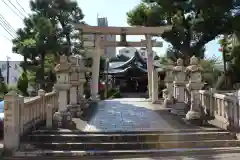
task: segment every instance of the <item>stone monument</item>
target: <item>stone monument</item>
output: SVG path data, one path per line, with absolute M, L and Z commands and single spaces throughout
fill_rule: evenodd
M 202 110 L 200 106 L 200 96 L 199 91 L 204 85 L 204 83 L 202 81 L 202 76 L 203 68 L 200 66 L 199 61 L 197 57 L 193 56 L 190 60 L 190 67 L 189 65 L 186 69 L 186 72 L 189 77 L 189 81 L 187 85 L 186 83 L 186 88 L 187 88 L 191 95 L 191 107 L 187 114 L 186 115 L 186 119 L 189 120 L 200 120 L 201 122 L 202 114 L 203 114 Z
M 60 59 L 60 63 L 56 65 L 55 69 L 57 80 L 55 85 L 54 86 L 54 90 L 58 93 L 59 97 L 59 101 L 58 99 L 59 105 L 59 110 L 54 114 L 53 118 L 54 124 L 58 127 L 63 127 L 67 125 L 72 122 L 72 120 L 71 113 L 67 111 L 68 101 L 68 92 L 72 85 L 70 83 L 69 73 L 71 72 L 71 66 L 68 61 L 68 57 L 66 56 L 61 56 Z
M 185 114 L 185 108 L 186 106 L 184 100 L 184 95 L 186 84 L 186 77 L 185 68 L 183 64 L 183 61 L 180 57 L 177 61 L 177 64 L 173 69 L 174 83 L 173 81 L 174 89 L 174 98 L 176 101 L 176 102 L 173 106 L 171 110 L 171 114 L 172 113 L 176 115 L 184 116 Z

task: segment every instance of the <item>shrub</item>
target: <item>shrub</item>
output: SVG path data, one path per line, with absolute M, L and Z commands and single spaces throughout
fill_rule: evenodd
M 28 85 L 28 81 L 27 74 L 24 72 L 22 72 L 22 74 L 18 80 L 17 86 L 18 90 L 22 93 L 23 96 L 28 96 L 28 91 L 27 93 Z
M 108 90 L 107 95 L 108 98 L 121 98 L 121 94 L 119 90 L 120 89 L 114 88 L 112 88 Z

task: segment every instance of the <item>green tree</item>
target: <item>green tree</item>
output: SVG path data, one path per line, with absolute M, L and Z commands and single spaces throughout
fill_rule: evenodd
M 56 30 L 54 25 L 49 19 L 38 14 L 33 14 L 28 18 L 26 18 L 24 22 L 25 26 L 23 29 L 19 29 L 17 33 L 17 37 L 13 40 L 13 49 L 15 52 L 20 54 L 24 56 L 24 62 L 21 64 L 23 68 L 24 72 L 26 72 L 26 69 L 30 66 L 36 66 L 39 62 L 40 64 L 40 69 L 39 67 L 40 74 L 39 79 L 41 83 L 41 88 L 45 89 L 44 88 L 44 74 L 45 76 L 44 67 L 44 62 L 46 54 L 50 53 L 54 50 L 56 45 L 57 45 L 56 36 Z M 39 56 L 39 59 L 35 58 Z
M 8 92 L 8 89 L 3 77 L 3 76 L 0 68 L 0 95 L 3 95 Z
M 63 38 L 67 39 L 60 42 L 61 46 L 60 54 L 71 55 L 71 53 L 78 54 L 80 54 L 80 51 L 82 47 L 81 44 L 81 40 L 78 31 L 74 29 L 74 23 L 85 23 L 81 20 L 84 18 L 84 14 L 83 14 L 81 9 L 78 5 L 76 1 L 68 0 L 31 0 L 30 3 L 31 10 L 36 13 L 43 15 L 56 23 L 60 24 L 60 27 L 58 27 L 62 40 Z
M 197 57 L 204 58 L 204 50 L 205 44 L 216 38 L 220 34 L 232 32 L 234 28 L 235 29 L 240 28 L 238 22 L 239 22 L 238 17 L 234 17 L 232 13 L 232 9 L 237 6 L 233 2 L 233 0 L 224 1 L 214 0 L 191 0 L 193 1 L 185 0 L 142 0 L 142 3 L 137 6 L 132 10 L 127 13 L 128 19 L 128 23 L 131 25 L 156 26 L 167 25 L 174 25 L 171 31 L 164 32 L 162 35 L 163 39 L 170 43 L 171 47 L 169 48 L 168 53 L 172 56 L 181 57 L 187 60 L 193 55 L 196 55 Z
M 22 72 L 22 74 L 19 78 L 17 83 L 17 87 L 19 91 L 20 91 L 23 96 L 28 96 L 28 90 L 27 92 L 28 86 L 28 78 L 26 72 Z
M 215 87 L 215 85 L 218 79 L 221 74 L 221 70 L 219 69 L 219 65 L 221 65 L 221 64 L 218 58 L 212 57 L 210 58 L 206 58 L 201 60 L 200 63 L 203 68 L 204 71 L 203 76 L 203 81 L 207 83 L 209 86 L 214 87 Z
M 78 7 L 77 2 L 69 0 L 30 0 L 30 6 L 32 13 L 29 17 L 24 19 L 24 27 L 19 29 L 17 32 L 17 37 L 13 41 L 13 52 L 23 55 L 24 61 L 21 65 L 24 71 L 33 73 L 37 78 L 31 76 L 30 80 L 37 79 L 37 81 L 41 83 L 41 88 L 44 88 L 44 81 L 47 80 L 43 77 L 47 74 L 45 72 L 46 68 L 45 65 L 51 67 L 46 70 L 52 69 L 52 65 L 56 64 L 51 62 L 50 66 L 46 60 L 47 55 L 53 55 L 52 60 L 57 60 L 60 54 L 64 54 L 69 55 L 72 53 L 76 54 L 80 54 L 81 43 L 81 39 L 79 37 L 79 33 L 74 28 L 73 23 L 82 23 L 83 16 L 81 9 Z M 50 73 L 49 71 L 46 72 Z

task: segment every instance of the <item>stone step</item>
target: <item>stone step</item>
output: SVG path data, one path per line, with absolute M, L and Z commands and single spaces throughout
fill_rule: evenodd
M 77 142 L 70 143 L 66 142 L 58 143 L 59 142 L 40 143 L 42 142 L 36 143 L 31 143 L 31 145 L 35 148 L 47 150 L 66 150 L 64 151 L 71 150 L 96 150 L 94 151 L 103 150 L 107 151 L 110 150 L 129 150 L 133 149 L 137 150 L 158 149 L 187 148 L 208 148 L 229 147 L 240 147 L 240 141 L 236 140 L 203 140 L 199 141 L 179 141 L 157 142 L 106 142 L 83 142 L 85 143 Z
M 42 150 L 24 151 L 19 151 L 15 152 L 14 156 L 10 157 L 4 157 L 4 160 L 33 160 L 31 159 L 39 160 L 43 160 L 41 159 L 48 160 L 79 160 L 77 159 L 85 160 L 83 159 L 89 160 L 89 158 L 103 159 L 106 160 L 106 158 L 116 159 L 117 158 L 142 158 L 146 157 L 147 159 L 151 156 L 152 157 L 157 156 L 162 158 L 158 158 L 160 159 L 174 156 L 185 156 L 189 158 L 190 155 L 193 159 L 195 154 L 196 155 L 214 155 L 228 153 L 239 153 L 240 151 L 240 147 L 231 147 L 213 148 L 209 148 L 203 147 L 205 148 L 185 148 L 177 149 L 179 148 L 168 149 L 164 149 L 158 150 L 160 149 L 146 150 L 133 150 L 135 149 L 127 150 L 120 150 L 98 151 L 93 151 L 95 150 L 87 151 L 83 151 L 79 150 L 75 151 L 71 150 L 67 151 L 59 150 Z
M 70 134 L 68 133 L 75 134 L 85 134 L 83 135 L 90 134 L 139 134 L 152 133 L 156 134 L 169 133 L 181 133 L 198 132 L 222 132 L 226 131 L 221 129 L 215 128 L 203 128 L 205 129 L 200 128 L 198 129 L 179 129 L 167 130 L 155 131 L 151 130 L 133 131 L 126 130 L 128 131 L 103 131 L 89 132 L 77 130 L 70 130 L 66 129 L 50 130 L 44 129 L 40 130 L 36 130 L 31 133 L 33 134 Z
M 154 142 L 175 141 L 184 141 L 199 140 L 197 141 L 204 140 L 223 140 L 234 139 L 235 137 L 236 136 L 228 132 L 197 132 L 181 133 L 177 133 L 173 132 L 173 133 L 147 133 L 125 134 L 126 133 L 118 134 L 114 133 L 110 134 L 99 134 L 95 133 L 89 134 L 70 134 L 72 133 L 66 134 L 67 133 L 61 134 L 35 134 L 29 135 L 29 139 L 28 140 L 32 142 Z

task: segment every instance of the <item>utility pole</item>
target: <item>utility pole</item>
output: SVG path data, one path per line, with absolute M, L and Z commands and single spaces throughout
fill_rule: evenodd
M 11 68 L 9 61 L 10 57 L 7 56 L 7 63 L 6 61 L 7 69 L 7 84 L 9 84 L 9 80 L 10 72 L 10 66 Z
M 108 80 L 108 76 L 109 64 L 109 58 L 106 58 L 105 63 L 106 66 L 105 67 L 107 72 L 105 78 L 106 82 L 105 80 L 105 96 L 106 100 L 107 98 L 108 94 L 107 96 L 108 90 L 108 82 L 109 84 Z

